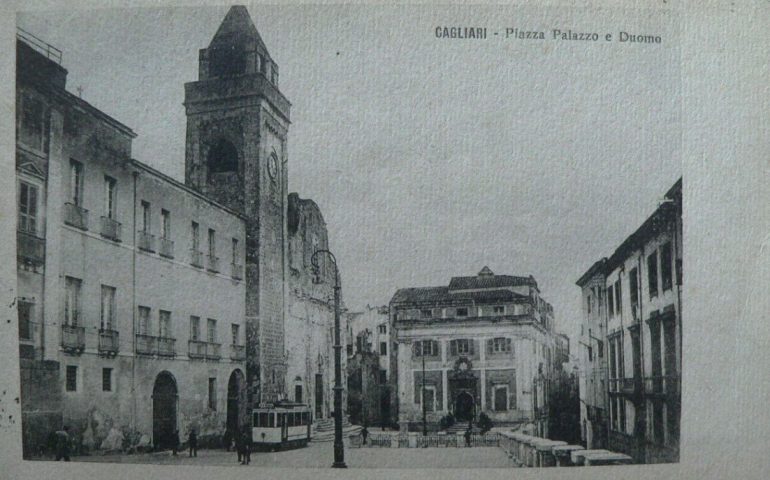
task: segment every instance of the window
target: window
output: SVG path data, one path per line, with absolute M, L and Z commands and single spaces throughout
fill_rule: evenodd
M 143 306 L 138 306 L 139 326 L 139 334 L 144 335 L 149 335 L 151 330 L 150 320 L 151 308 Z
M 172 338 L 171 312 L 162 310 L 159 310 L 159 336 L 162 338 Z
M 104 180 L 104 185 L 105 205 L 104 216 L 109 219 L 114 219 L 116 216 L 116 180 L 113 178 L 105 175 Z
M 303 399 L 303 390 L 302 385 L 295 385 L 295 392 L 294 399 L 295 403 L 302 403 Z
M 505 311 L 505 307 L 503 306 L 494 306 L 493 309 L 493 313 L 499 315 L 503 315 Z
M 112 368 L 102 368 L 102 391 L 107 392 L 112 392 Z
M 102 285 L 101 288 L 101 311 L 100 328 L 103 330 L 112 330 L 115 322 L 115 295 L 116 289 L 113 287 Z
M 590 346 L 588 346 L 587 349 L 589 362 L 592 362 L 593 360 L 593 348 Z
M 237 324 L 233 324 L 231 325 L 232 345 L 238 345 L 240 344 L 239 337 L 239 327 L 241 327 Z
M 506 353 L 511 351 L 512 349 L 511 347 L 512 343 L 510 338 L 497 337 L 491 340 L 490 341 L 491 348 L 489 349 L 490 353 Z
M 190 340 L 198 341 L 200 337 L 200 318 L 196 316 L 190 316 Z
M 385 342 L 380 342 L 380 355 L 383 356 L 387 355 L 387 343 Z
M 666 291 L 672 288 L 673 281 L 672 268 L 672 252 L 671 243 L 669 241 L 660 247 L 661 273 L 661 286 L 663 291 Z
M 171 225 L 170 212 L 162 208 L 161 213 L 161 238 L 166 239 L 171 239 Z
M 622 312 L 622 296 L 621 283 L 619 278 L 615 283 L 615 297 L 616 307 L 615 309 L 617 314 L 620 315 Z
M 647 257 L 648 281 L 648 286 L 650 298 L 657 296 L 658 290 L 658 284 L 657 261 L 657 252 L 654 252 Z
M 79 326 L 81 322 L 80 315 L 80 303 L 82 280 L 71 277 L 66 277 L 65 282 L 65 325 L 74 326 Z
M 151 231 L 151 208 L 150 203 L 143 200 L 141 203 L 141 222 L 143 232 L 148 233 Z
M 239 263 L 239 243 L 238 239 L 234 238 L 232 240 L 232 262 L 234 265 Z
M 217 405 L 216 378 L 208 378 L 208 408 L 211 410 L 217 410 Z
M 609 316 L 614 316 L 614 300 L 613 287 L 611 284 L 607 292 L 607 296 L 608 308 Z
M 387 382 L 387 370 L 383 369 L 380 369 L 379 374 L 379 383 L 382 384 L 386 384 Z
M 207 321 L 207 341 L 210 343 L 216 343 L 216 320 L 208 318 Z
M 598 358 L 603 358 L 603 348 L 604 344 L 602 340 L 598 340 L 597 343 Z
M 66 369 L 66 392 L 73 392 L 77 391 L 77 377 L 78 367 L 76 366 L 68 365 Z
M 436 390 L 434 386 L 425 386 L 422 390 L 422 398 L 424 402 L 426 412 L 431 412 L 435 411 L 435 406 Z
M 39 150 L 43 150 L 44 129 L 45 119 L 45 110 L 43 102 L 25 93 L 22 97 L 22 111 L 21 120 L 20 139 L 25 145 Z
M 32 310 L 33 304 L 30 302 L 20 300 L 18 303 L 18 318 L 19 338 L 25 340 L 30 340 L 32 337 Z
M 212 258 L 216 257 L 216 255 L 215 230 L 209 228 L 208 233 L 209 255 Z
M 473 355 L 473 341 L 466 339 L 458 339 L 450 341 L 450 351 L 452 356 L 463 355 Z
M 380 334 L 386 334 L 387 332 L 387 326 L 386 324 L 382 324 L 378 326 L 378 330 Z
M 199 224 L 193 221 L 191 225 L 192 247 L 193 252 L 200 252 L 200 233 Z
M 29 233 L 33 235 L 37 233 L 37 210 L 38 187 L 25 182 L 20 182 L 19 187 L 19 195 L 18 204 L 19 208 L 18 227 L 20 231 Z
M 425 309 L 421 310 L 421 317 L 424 318 L 431 318 L 432 316 L 432 311 L 429 309 Z
M 494 393 L 493 397 L 494 401 L 494 410 L 499 412 L 508 410 L 508 387 L 504 385 L 500 386 L 494 386 Z
M 70 160 L 70 179 L 71 199 L 71 203 L 77 206 L 82 206 L 83 202 L 83 164 L 74 160 Z
M 462 308 L 457 308 L 456 311 L 456 316 L 459 317 L 464 317 L 468 316 L 468 309 L 464 307 Z
M 425 356 L 438 356 L 438 342 L 434 340 L 423 340 L 421 341 L 416 341 L 414 344 L 414 352 L 416 357 Z
M 592 299 L 590 294 L 589 293 L 586 297 L 587 313 L 591 314 L 591 301 Z
M 629 278 L 629 289 L 630 301 L 632 308 L 632 312 L 638 304 L 639 297 L 638 292 L 638 272 L 637 268 L 630 269 Z

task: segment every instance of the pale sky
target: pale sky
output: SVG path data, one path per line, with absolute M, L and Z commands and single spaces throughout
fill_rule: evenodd
M 317 202 L 327 222 L 331 248 L 339 260 L 345 302 L 351 310 L 387 303 L 397 288 L 446 285 L 452 276 L 475 274 L 486 264 L 497 274 L 534 275 L 544 298 L 554 305 L 557 325 L 570 336 L 579 330 L 580 290 L 573 282 L 598 259 L 609 254 L 651 214 L 666 191 L 681 175 L 681 81 L 676 19 L 653 12 L 608 16 L 609 11 L 499 7 L 447 7 L 299 6 L 288 7 L 251 5 L 248 10 L 280 71 L 280 89 L 293 105 L 289 141 L 289 190 Z M 63 50 L 63 65 L 69 70 L 68 91 L 82 86 L 82 98 L 134 129 L 138 135 L 133 144 L 133 157 L 183 181 L 185 135 L 184 82 L 197 80 L 198 50 L 207 46 L 228 8 L 181 8 L 40 12 L 19 14 L 18 25 Z M 435 26 L 487 26 L 489 38 L 485 41 L 436 39 Z M 621 31 L 661 35 L 661 45 L 604 42 L 603 34 Z M 600 42 L 551 41 L 553 29 L 599 32 Z M 502 39 L 506 27 L 546 31 L 546 41 Z

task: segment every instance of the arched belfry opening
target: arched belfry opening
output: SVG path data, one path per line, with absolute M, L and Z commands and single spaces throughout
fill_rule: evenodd
M 208 168 L 210 174 L 238 172 L 238 152 L 234 145 L 226 139 L 220 139 L 212 145 L 209 151 L 207 162 Z

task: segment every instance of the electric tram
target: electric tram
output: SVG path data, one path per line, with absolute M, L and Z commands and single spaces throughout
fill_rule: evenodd
M 307 405 L 290 402 L 279 402 L 274 404 L 260 404 L 258 408 L 253 410 L 252 421 L 252 441 L 256 450 L 279 450 L 293 448 L 306 447 L 311 437 L 311 411 Z

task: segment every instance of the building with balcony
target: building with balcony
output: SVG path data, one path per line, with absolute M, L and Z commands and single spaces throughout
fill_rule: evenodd
M 541 297 L 537 282 L 530 276 L 496 275 L 485 266 L 476 276 L 453 277 L 448 286 L 399 289 L 389 304 L 391 338 L 396 347 L 391 354 L 392 383 L 397 391 L 397 415 L 401 429 L 421 429 L 423 409 L 430 429 L 435 429 L 443 416 L 451 415 L 459 422 L 474 422 L 483 411 L 498 425 L 523 425 L 524 429 L 538 436 L 547 436 L 548 392 L 553 366 L 555 340 L 553 308 Z
M 185 84 L 185 108 L 188 119 L 184 183 L 132 157 L 133 130 L 66 89 L 67 70 L 61 65 L 61 51 L 20 29 L 17 44 L 17 139 L 18 243 L 19 339 L 22 362 L 22 403 L 25 454 L 36 451 L 50 432 L 69 424 L 74 438 L 86 448 L 98 448 L 112 426 L 144 436 L 157 448 L 168 447 L 176 430 L 182 435 L 195 428 L 203 443 L 247 422 L 249 405 L 291 397 L 314 401 L 313 391 L 331 400 L 329 321 L 329 269 L 324 267 L 317 283 L 306 282 L 318 291 L 302 297 L 308 307 L 319 311 L 306 317 L 297 338 L 285 339 L 288 252 L 286 147 L 290 105 L 277 88 L 278 71 L 244 6 L 229 10 L 208 48 L 190 54 L 191 61 L 199 61 L 199 80 Z M 325 226 L 317 244 L 303 237 L 297 246 L 301 251 L 326 246 Z M 287 374 L 289 361 L 320 366 Z M 41 380 L 62 390 L 44 397 Z M 249 52 L 247 63 L 227 55 L 228 51 L 244 56 Z M 304 281 L 311 277 L 306 264 L 299 275 Z M 330 400 L 323 400 L 321 411 L 328 416 Z M 238 65 L 244 70 L 230 71 L 227 65 Z M 302 352 L 303 357 L 290 357 L 288 352 Z M 249 109 L 240 104 L 248 96 Z M 316 346 L 315 337 L 326 339 Z
M 586 440 L 594 445 L 629 454 L 639 463 L 673 462 L 679 459 L 681 400 L 680 390 L 681 352 L 682 224 L 682 182 L 680 178 L 666 193 L 664 199 L 648 219 L 616 249 L 612 255 L 595 263 L 577 282 L 583 293 L 583 334 L 581 340 L 581 397 L 586 403 L 583 417 L 586 427 Z

